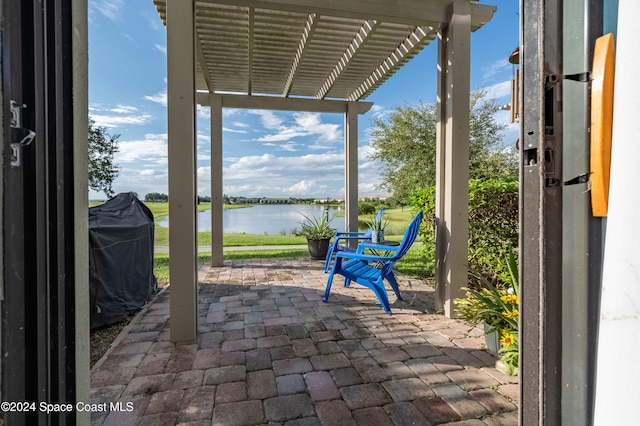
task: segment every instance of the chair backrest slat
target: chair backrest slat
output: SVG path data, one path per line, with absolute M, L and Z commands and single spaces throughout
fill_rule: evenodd
M 423 215 L 421 210 L 414 218 L 408 226 L 406 230 L 403 238 L 398 249 L 393 257 L 394 261 L 398 259 L 405 255 L 408 250 L 415 241 L 416 240 Z
M 381 269 L 381 276 L 386 276 L 390 272 L 397 261 L 403 256 L 404 256 L 417 237 L 423 214 L 421 210 L 414 218 L 406 229 L 404 237 L 394 255 L 385 262 Z

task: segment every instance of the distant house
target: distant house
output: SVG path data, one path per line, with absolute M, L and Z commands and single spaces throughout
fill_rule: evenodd
M 375 195 L 365 196 L 359 197 L 359 201 L 372 201 L 376 200 L 380 201 L 384 201 L 393 196 L 388 194 L 386 195 Z
M 266 198 L 261 198 L 259 202 L 261 204 L 290 204 L 292 199 L 288 198 L 268 198 L 264 197 Z
M 232 203 L 235 204 L 256 204 L 260 202 L 260 199 L 258 198 L 238 197 L 234 197 L 236 198 L 231 198 Z
M 319 204 L 323 204 L 327 203 L 332 204 L 337 204 L 342 203 L 344 202 L 344 198 L 332 198 L 326 197 L 328 198 L 320 198 L 314 199 L 314 203 Z

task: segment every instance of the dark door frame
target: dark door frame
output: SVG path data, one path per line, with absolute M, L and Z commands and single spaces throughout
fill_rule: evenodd
M 586 129 L 574 123 L 589 123 L 588 84 L 593 45 L 596 37 L 602 34 L 603 0 L 520 0 L 522 53 L 521 58 L 521 89 L 520 244 L 520 286 L 522 303 L 520 321 L 520 425 L 557 425 L 564 424 L 587 425 L 592 423 L 596 373 L 595 363 L 602 264 L 603 221 L 592 216 L 586 182 L 581 182 L 579 186 L 570 186 L 577 173 L 588 173 L 589 144 Z M 575 69 L 577 64 L 583 64 L 584 68 Z
M 39 0 L 9 1 L 3 0 L 0 4 L 4 25 L 2 29 L 2 98 L 3 112 L 2 239 L 3 267 L 2 272 L 3 298 L 1 307 L 2 321 L 2 401 L 33 401 L 35 410 L 0 413 L 0 417 L 10 424 L 73 424 L 76 420 L 76 412 L 45 414 L 38 409 L 39 402 L 76 404 L 77 399 L 77 345 L 88 346 L 83 342 L 77 342 L 76 326 L 77 322 L 76 283 L 87 267 L 78 265 L 77 235 L 83 235 L 83 228 L 77 226 L 83 219 L 77 204 L 86 199 L 86 195 L 77 200 L 82 177 L 78 175 L 78 164 L 87 163 L 77 157 L 84 151 L 77 146 L 78 125 L 83 122 L 86 139 L 86 93 L 80 96 L 75 86 L 78 55 L 73 51 L 78 38 L 73 32 L 74 13 L 81 9 L 71 0 Z M 85 118 L 78 114 L 78 107 L 84 105 Z M 79 78 L 86 82 L 86 75 Z

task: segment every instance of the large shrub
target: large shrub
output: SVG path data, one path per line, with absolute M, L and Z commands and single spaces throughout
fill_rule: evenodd
M 370 214 L 374 214 L 376 211 L 376 207 L 373 203 L 367 202 L 362 201 L 358 203 L 358 213 L 363 215 Z
M 518 216 L 518 182 L 510 180 L 469 180 L 469 269 L 485 277 L 495 283 L 508 282 L 509 278 L 508 271 L 502 260 L 505 252 L 505 245 L 509 243 L 516 248 L 518 244 L 519 221 Z M 423 242 L 422 248 L 427 260 L 426 268 L 430 274 L 435 274 L 435 187 L 428 187 L 414 191 L 410 198 L 412 206 L 422 209 L 426 218 L 420 231 Z

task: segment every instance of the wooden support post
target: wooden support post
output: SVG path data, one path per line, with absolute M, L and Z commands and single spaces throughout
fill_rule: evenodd
M 170 280 L 171 286 L 170 309 L 170 333 L 172 341 L 190 341 L 196 338 L 197 323 L 196 210 L 195 151 L 196 141 L 195 112 L 194 20 L 194 5 L 193 1 L 175 0 L 168 0 L 167 5 L 168 129 L 169 205 Z
M 470 4 L 466 1 L 457 1 L 451 4 L 449 24 L 440 31 L 439 42 L 439 76 L 438 95 L 439 111 L 437 161 L 437 222 L 438 226 L 436 246 L 436 293 L 438 297 L 436 306 L 444 308 L 445 315 L 449 317 L 455 316 L 453 300 L 464 295 L 461 289 L 467 282 L 468 228 L 469 132 L 470 60 Z
M 222 98 L 218 95 L 211 95 L 211 171 L 211 225 L 212 247 L 212 256 L 211 261 L 212 266 L 222 266 L 223 264 L 223 189 L 223 140 L 222 117 Z
M 345 116 L 345 231 L 354 232 L 358 230 L 358 102 L 348 102 L 347 109 Z

